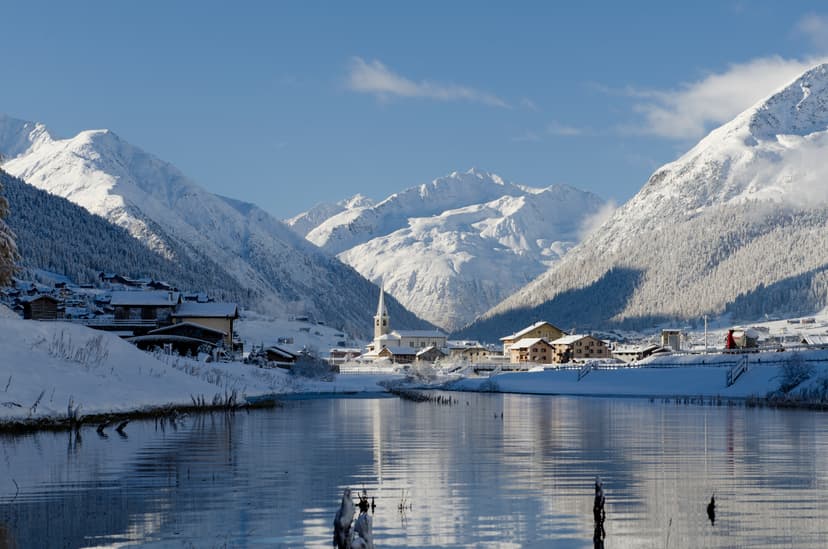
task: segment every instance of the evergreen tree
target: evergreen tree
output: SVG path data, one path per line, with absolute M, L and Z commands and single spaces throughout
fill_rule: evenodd
M 9 207 L 7 200 L 0 194 L 0 286 L 9 285 L 16 270 L 16 263 L 19 258 L 15 241 L 15 235 L 5 223 L 4 218 L 8 215 Z M 0 167 L 0 175 L 5 173 Z M 0 183 L 0 193 L 2 190 L 2 183 Z M 0 157 L 0 162 L 2 162 L 2 157 Z

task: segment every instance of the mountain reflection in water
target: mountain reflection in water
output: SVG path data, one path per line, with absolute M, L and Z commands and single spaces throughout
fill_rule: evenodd
M 329 546 L 333 519 L 345 487 L 367 492 L 377 500 L 372 529 L 377 547 L 594 547 L 596 528 L 593 512 L 596 476 L 601 478 L 606 499 L 603 547 L 663 547 L 669 541 L 669 547 L 823 547 L 828 535 L 828 413 L 666 404 L 641 400 L 483 394 L 454 394 L 460 405 L 447 406 L 394 399 L 329 399 L 290 401 L 282 408 L 245 413 L 192 416 L 179 423 L 130 422 L 129 437 L 100 438 L 88 427 L 79 441 L 67 433 L 44 433 L 0 439 L 0 545 L 13 547 L 178 546 Z M 715 524 L 705 511 L 715 493 Z

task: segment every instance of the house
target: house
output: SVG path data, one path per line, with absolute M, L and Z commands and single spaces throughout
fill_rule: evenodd
M 663 329 L 661 333 L 661 347 L 670 347 L 674 351 L 681 351 L 681 331 L 677 329 Z
M 166 291 L 111 291 L 110 307 L 113 307 L 115 320 L 127 325 L 130 321 L 140 325 L 160 325 L 170 323 L 172 314 L 175 308 L 181 301 L 181 296 L 178 292 Z
M 62 318 L 62 314 L 58 311 L 59 300 L 51 295 L 37 295 L 33 296 L 29 296 L 19 299 L 23 309 L 23 318 L 33 320 L 55 320 Z
M 655 354 L 666 353 L 671 353 L 670 349 L 657 344 L 649 344 L 645 345 L 630 345 L 620 346 L 611 352 L 613 357 L 627 363 L 643 359 Z
M 450 358 L 455 359 L 473 362 L 487 359 L 491 355 L 491 351 L 476 341 L 449 341 L 447 344 Z
M 223 344 L 225 333 L 219 330 L 197 324 L 186 322 L 182 322 L 151 330 L 144 335 L 132 337 L 126 340 L 145 350 L 150 350 L 157 347 L 162 348 L 167 346 L 181 355 L 196 355 L 200 352 L 211 350 Z
M 440 359 L 445 358 L 446 354 L 437 347 L 435 346 L 430 346 L 416 353 L 416 362 L 424 362 L 433 363 Z
M 416 350 L 411 347 L 394 346 L 390 347 L 384 347 L 375 354 L 379 358 L 389 359 L 391 362 L 401 364 L 408 364 L 413 363 L 416 359 Z
M 565 363 L 573 360 L 603 358 L 610 358 L 610 352 L 605 342 L 589 335 L 576 335 L 564 336 L 551 342 L 554 349 L 554 362 L 559 363 Z
M 295 363 L 300 354 L 298 354 L 281 347 L 275 345 L 271 345 L 263 350 L 264 353 L 268 362 L 272 362 L 284 366 Z
M 330 349 L 328 360 L 330 364 L 335 365 L 341 364 L 357 358 L 361 355 L 361 350 L 357 348 L 350 348 L 339 347 Z
M 180 302 L 171 314 L 173 323 L 188 322 L 215 329 L 225 333 L 223 344 L 227 350 L 240 351 L 240 342 L 233 343 L 234 321 L 239 318 L 238 306 L 233 303 L 218 303 Z
M 119 284 L 123 286 L 140 287 L 145 283 L 139 280 L 134 280 L 116 273 L 111 273 L 99 272 L 99 281 L 110 284 Z
M 553 356 L 553 347 L 545 338 L 524 338 L 510 344 L 509 351 L 510 363 L 516 364 L 523 363 L 528 363 L 547 364 L 552 362 Z
M 528 339 L 542 338 L 549 342 L 558 339 L 567 334 L 560 329 L 546 321 L 540 321 L 508 336 L 500 338 L 503 343 L 503 352 L 504 356 L 510 356 L 509 350 L 512 344 L 522 339 Z

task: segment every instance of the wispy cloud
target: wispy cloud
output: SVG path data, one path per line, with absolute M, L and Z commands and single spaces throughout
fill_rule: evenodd
M 546 133 L 550 135 L 571 137 L 574 136 L 583 136 L 592 133 L 592 131 L 586 128 L 576 127 L 559 123 L 560 122 L 554 121 L 547 125 L 546 129 Z
M 511 108 L 507 102 L 493 94 L 472 88 L 463 86 L 426 81 L 414 81 L 392 71 L 378 60 L 368 62 L 361 58 L 355 57 L 350 60 L 347 81 L 348 88 L 357 92 L 372 94 L 382 100 L 392 97 L 415 98 L 423 98 L 444 101 L 469 101 L 502 108 Z
M 525 108 L 532 111 L 537 112 L 540 110 L 535 102 L 530 99 L 524 97 L 520 101 L 520 105 Z
M 516 142 L 541 142 L 541 136 L 535 132 L 531 131 L 526 131 L 526 132 L 510 138 L 511 141 Z
M 710 74 L 700 80 L 684 84 L 673 90 L 641 90 L 629 89 L 625 91 L 626 95 L 640 99 L 633 108 L 643 118 L 639 122 L 619 128 L 622 132 L 648 134 L 673 139 L 689 139 L 701 137 L 714 125 L 724 123 L 785 85 L 822 59 L 794 60 L 774 56 L 731 65 L 723 72 Z
M 821 53 L 828 52 L 828 16 L 816 14 L 808 14 L 800 19 L 795 28 L 795 34 L 803 36 L 810 41 L 813 46 Z

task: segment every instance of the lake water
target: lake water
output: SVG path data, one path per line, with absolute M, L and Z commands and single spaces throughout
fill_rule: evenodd
M 87 427 L 78 441 L 65 432 L 0 438 L 0 547 L 329 547 L 332 521 L 344 488 L 365 489 L 378 505 L 373 516 L 376 547 L 593 547 L 593 479 L 600 474 L 606 491 L 605 548 L 826 547 L 828 533 L 828 413 L 669 404 L 644 400 L 454 393 L 455 405 L 416 403 L 392 398 L 295 400 L 278 409 L 223 415 L 190 416 L 177 424 L 131 422 L 123 439 L 113 431 L 104 439 Z M 706 504 L 714 492 L 717 502 L 715 525 L 707 519 Z

